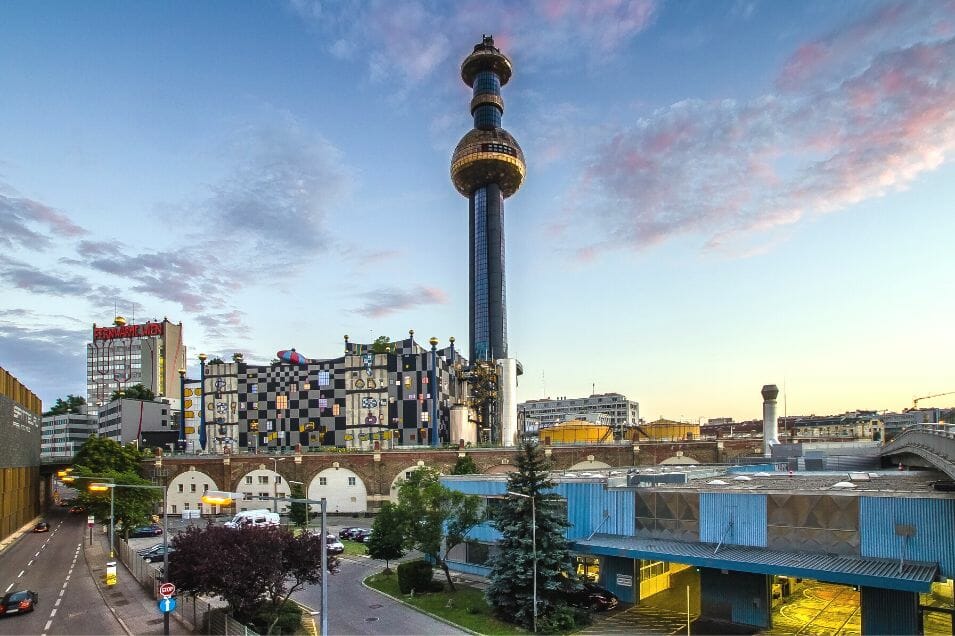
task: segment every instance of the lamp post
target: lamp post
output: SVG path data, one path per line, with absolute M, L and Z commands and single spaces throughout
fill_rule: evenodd
M 536 540 L 536 508 L 535 497 L 525 494 L 511 491 L 507 491 L 507 495 L 513 496 L 521 498 L 530 499 L 532 510 L 532 533 L 533 567 L 533 632 L 537 633 L 537 563 Z
M 431 432 L 431 446 L 436 448 L 439 444 L 438 427 L 438 401 L 439 390 L 437 376 L 437 358 L 436 347 L 439 341 L 436 337 L 431 337 L 429 341 L 431 348 L 431 367 L 430 390 L 431 400 L 430 404 Z
M 277 486 L 278 480 L 273 476 L 273 512 L 278 513 L 277 506 L 277 497 L 278 499 Z M 278 477 L 277 468 L 277 463 L 286 459 L 287 458 L 271 458 L 273 465 L 273 471 Z
M 205 452 L 207 436 L 205 417 L 205 363 L 207 359 L 207 355 L 201 352 L 198 356 L 200 363 L 200 378 L 201 382 L 200 391 L 200 423 L 199 440 L 201 449 Z

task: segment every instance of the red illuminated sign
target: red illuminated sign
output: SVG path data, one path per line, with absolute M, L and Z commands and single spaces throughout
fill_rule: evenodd
M 144 324 L 105 327 L 93 329 L 93 336 L 94 340 L 109 340 L 121 338 L 131 338 L 163 335 L 163 323 L 157 323 L 149 322 Z

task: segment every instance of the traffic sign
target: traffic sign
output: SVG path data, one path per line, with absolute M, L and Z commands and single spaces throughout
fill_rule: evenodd
M 87 524 L 90 529 L 94 526 L 95 520 L 93 515 L 89 515 L 87 520 Z
M 165 582 L 160 585 L 159 590 L 160 594 L 164 597 L 169 597 L 174 595 L 176 591 L 176 587 L 173 583 L 169 582 Z
M 174 611 L 176 606 L 176 599 L 172 597 L 162 598 L 158 603 L 158 607 L 160 611 L 164 613 Z

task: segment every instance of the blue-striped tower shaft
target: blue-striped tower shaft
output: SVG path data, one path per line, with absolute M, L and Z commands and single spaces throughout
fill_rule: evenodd
M 508 357 L 507 344 L 503 209 L 503 200 L 519 190 L 525 175 L 525 164 L 522 150 L 513 137 L 500 126 L 504 107 L 500 88 L 509 81 L 512 69 L 510 60 L 494 46 L 493 37 L 485 36 L 461 65 L 462 80 L 474 90 L 471 105 L 474 127 L 459 142 L 452 157 L 451 176 L 456 189 L 469 200 L 470 311 L 470 361 L 495 360 Z

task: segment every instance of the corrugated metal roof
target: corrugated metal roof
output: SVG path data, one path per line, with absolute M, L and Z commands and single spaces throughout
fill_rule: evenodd
M 716 544 L 683 542 L 599 534 L 590 539 L 575 541 L 571 546 L 576 552 L 622 557 L 669 561 L 697 566 L 765 574 L 788 575 L 850 585 L 859 585 L 915 592 L 928 592 L 938 573 L 938 564 L 906 561 L 900 571 L 898 560 L 879 559 L 822 553 L 784 551 L 742 546 L 722 546 L 716 552 Z

